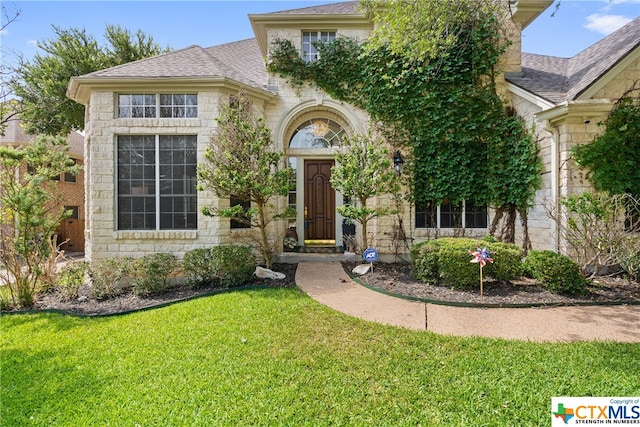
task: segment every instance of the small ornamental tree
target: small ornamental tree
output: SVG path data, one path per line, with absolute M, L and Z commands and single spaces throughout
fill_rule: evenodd
M 366 249 L 369 245 L 367 225 L 370 220 L 377 217 L 394 213 L 394 208 L 383 206 L 372 207 L 368 203 L 369 199 L 387 194 L 393 195 L 399 191 L 399 180 L 392 166 L 392 160 L 386 141 L 381 136 L 370 133 L 366 135 L 356 134 L 342 141 L 344 150 L 335 154 L 336 164 L 332 169 L 331 178 L 332 187 L 350 199 L 352 203 L 338 208 L 340 214 L 361 224 L 362 228 L 362 250 Z
M 276 220 L 292 217 L 296 215 L 288 208 L 278 210 L 274 199 L 287 195 L 291 188 L 293 171 L 290 167 L 286 167 L 282 158 L 283 153 L 275 149 L 270 130 L 264 122 L 262 117 L 256 116 L 250 96 L 242 92 L 237 95 L 221 101 L 219 105 L 220 113 L 217 120 L 218 125 L 214 131 L 210 144 L 205 153 L 205 161 L 198 166 L 199 190 L 211 189 L 219 198 L 234 198 L 251 203 L 251 208 L 245 210 L 239 205 L 224 209 L 208 207 L 202 209 L 203 214 L 228 218 L 258 229 L 257 245 L 266 265 L 270 269 L 274 252 L 273 246 L 269 241 L 267 229 Z
M 64 173 L 76 174 L 78 168 L 68 156 L 69 143 L 63 138 L 41 137 L 21 148 L 6 146 L 0 147 L 0 279 L 2 284 L 8 287 L 14 306 L 28 307 L 33 305 L 35 297 L 42 287 L 47 272 L 45 266 L 50 257 L 55 257 L 57 249 L 53 239 L 55 230 L 62 220 L 68 214 L 58 202 L 58 193 L 52 178 Z

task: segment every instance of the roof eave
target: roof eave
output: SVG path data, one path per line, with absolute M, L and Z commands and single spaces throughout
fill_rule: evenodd
M 512 17 L 514 21 L 521 24 L 521 29 L 524 29 L 540 15 L 545 10 L 555 1 L 553 0 L 509 0 L 509 4 L 512 12 Z
M 267 101 L 274 99 L 276 95 L 269 91 L 242 83 L 236 80 L 221 76 L 201 77 L 115 77 L 108 78 L 91 77 L 71 77 L 66 96 L 84 105 L 88 104 L 91 92 L 98 90 L 121 91 L 132 90 L 139 91 L 166 90 L 169 85 L 172 91 L 181 90 L 200 90 L 204 88 L 215 88 L 236 91 L 244 91 L 257 98 Z
M 627 54 L 620 59 L 606 71 L 574 96 L 574 100 L 584 100 L 589 99 L 596 95 L 596 93 L 608 84 L 635 61 L 640 59 L 640 42 L 633 48 Z

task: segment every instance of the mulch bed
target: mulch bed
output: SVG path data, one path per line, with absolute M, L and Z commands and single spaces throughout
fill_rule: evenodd
M 640 283 L 620 277 L 599 277 L 593 280 L 587 288 L 587 294 L 583 296 L 572 296 L 553 294 L 537 284 L 534 280 L 525 278 L 511 283 L 492 281 L 486 281 L 483 285 L 483 297 L 480 296 L 479 286 L 473 290 L 455 290 L 445 286 L 438 286 L 428 285 L 412 277 L 410 264 L 396 264 L 374 263 L 373 273 L 367 273 L 362 276 L 357 276 L 350 272 L 358 263 L 342 263 L 347 273 L 366 286 L 389 293 L 413 298 L 461 304 L 500 306 L 553 305 L 604 304 L 640 303 Z
M 488 281 L 484 283 L 482 298 L 478 289 L 470 290 L 455 290 L 445 286 L 427 285 L 412 277 L 410 265 L 398 263 L 375 263 L 373 271 L 362 276 L 354 276 L 350 271 L 360 263 L 344 262 L 345 271 L 365 286 L 395 295 L 417 299 L 467 305 L 509 306 L 546 305 L 606 304 L 640 304 L 640 283 L 623 278 L 596 278 L 588 287 L 587 295 L 576 297 L 554 294 L 539 286 L 533 280 L 524 279 L 511 283 Z M 226 288 L 211 286 L 193 289 L 183 284 L 170 289 L 162 295 L 142 297 L 129 293 L 104 300 L 95 300 L 90 297 L 88 288 L 82 288 L 80 293 L 82 301 L 63 299 L 57 292 L 50 292 L 40 296 L 35 305 L 33 310 L 55 310 L 77 315 L 94 316 L 110 315 L 154 307 L 200 296 L 230 290 Z M 295 287 L 295 275 L 298 264 L 275 264 L 271 269 L 285 274 L 285 280 L 256 279 L 251 282 L 251 286 L 279 287 Z
M 218 292 L 228 291 L 230 288 L 215 286 L 206 286 L 193 289 L 186 285 L 181 285 L 170 288 L 164 294 L 145 297 L 138 296 L 130 292 L 114 297 L 102 300 L 98 300 L 91 298 L 88 287 L 81 287 L 80 294 L 81 300 L 64 300 L 58 292 L 51 292 L 41 295 L 32 310 L 54 310 L 72 314 L 88 316 L 102 316 L 122 313 L 154 307 Z M 257 287 L 261 286 L 270 287 L 295 287 L 295 280 L 296 264 L 277 264 L 272 267 L 273 271 L 284 273 L 287 277 L 283 280 L 253 279 L 249 286 Z

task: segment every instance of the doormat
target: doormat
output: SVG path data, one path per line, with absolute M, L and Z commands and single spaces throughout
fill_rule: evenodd
M 333 246 L 329 247 L 317 246 L 299 246 L 294 249 L 294 251 L 292 252 L 301 253 L 328 254 L 343 254 L 344 252 L 343 247 L 339 247 Z

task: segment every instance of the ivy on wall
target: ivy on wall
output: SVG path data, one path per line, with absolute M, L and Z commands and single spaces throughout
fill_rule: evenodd
M 373 121 L 379 122 L 394 139 L 396 145 L 409 153 L 412 166 L 410 180 L 411 198 L 418 203 L 449 201 L 455 203 L 465 200 L 478 204 L 488 204 L 498 209 L 520 209 L 525 212 L 531 204 L 538 185 L 541 166 L 535 142 L 523 123 L 499 96 L 496 89 L 499 63 L 509 44 L 502 34 L 501 20 L 495 9 L 482 7 L 491 1 L 437 1 L 438 8 L 423 7 L 425 2 L 392 1 L 385 3 L 384 14 L 375 14 L 379 24 L 369 40 L 362 42 L 344 37 L 328 43 L 318 43 L 319 59 L 313 62 L 304 62 L 290 40 L 279 39 L 274 42 L 267 65 L 268 71 L 284 76 L 295 88 L 312 83 L 335 98 L 349 103 L 368 112 Z M 410 28 L 437 28 L 443 17 L 437 13 L 446 14 L 447 27 L 441 30 L 446 44 L 421 43 L 420 32 L 411 32 Z M 514 224 L 508 224 L 507 240 L 512 240 Z M 392 35 L 403 32 L 399 38 L 391 40 Z M 372 12 L 376 12 L 375 3 L 371 3 Z

